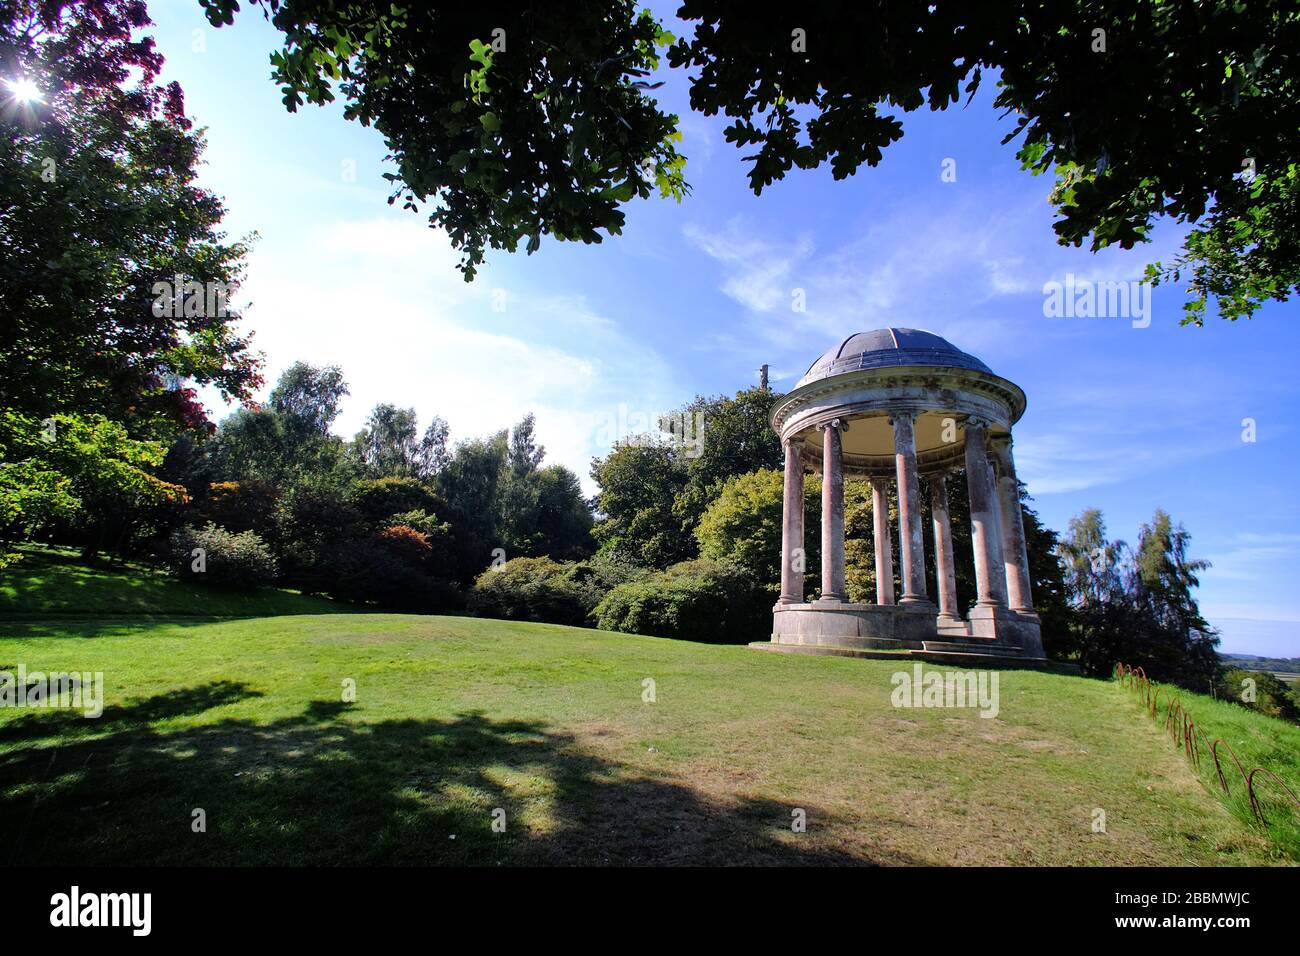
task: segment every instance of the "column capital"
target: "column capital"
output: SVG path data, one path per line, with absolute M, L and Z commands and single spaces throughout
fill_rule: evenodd
M 898 420 L 905 420 L 911 424 L 914 424 L 919 412 L 909 410 L 893 410 L 888 412 L 886 417 L 887 423 L 893 427 Z
M 976 416 L 966 416 L 963 424 L 965 429 L 981 429 L 988 431 L 991 429 L 993 422 L 989 419 Z
M 849 422 L 845 419 L 836 418 L 829 421 L 813 426 L 820 431 L 825 431 L 829 429 L 836 429 L 843 433 L 849 431 Z
M 991 436 L 988 443 L 989 456 L 995 468 L 999 478 L 1009 478 L 1016 481 L 1016 473 L 1012 448 L 1013 444 L 1012 437 L 1008 434 L 1004 435 Z

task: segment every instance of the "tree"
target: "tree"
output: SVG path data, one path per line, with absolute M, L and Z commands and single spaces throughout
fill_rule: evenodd
M 272 408 L 239 408 L 221 422 L 214 437 L 202 448 L 204 463 L 190 472 L 190 480 L 201 479 L 204 483 L 212 481 L 256 481 L 283 488 L 309 476 L 326 477 L 333 475 L 340 466 L 343 454 L 343 444 L 336 436 L 320 433 L 305 427 L 304 420 Z
M 535 416 L 530 412 L 510 431 L 507 464 L 512 476 L 522 477 L 535 472 L 544 458 L 545 449 L 535 443 Z
M 697 543 L 674 515 L 674 502 L 687 484 L 687 471 L 679 449 L 667 442 L 641 436 L 615 446 L 607 456 L 592 460 L 591 476 L 601 488 L 596 500 L 597 520 L 592 530 L 601 552 L 644 567 L 663 568 L 695 556 Z
M 493 550 L 502 547 L 499 517 L 499 487 L 507 456 L 507 432 L 503 430 L 486 438 L 459 442 L 450 461 L 437 475 L 438 492 L 447 503 L 450 521 L 456 532 L 456 557 L 457 579 L 468 582 L 493 561 Z
M 317 368 L 299 360 L 289 367 L 281 376 L 271 394 L 268 403 L 271 409 L 288 416 L 305 430 L 317 435 L 326 435 L 338 415 L 341 400 L 350 393 L 339 366 Z
M 1287 684 L 1271 673 L 1264 671 L 1255 671 L 1233 668 L 1224 673 L 1217 694 L 1225 699 L 1229 699 L 1241 704 L 1247 708 L 1295 723 L 1300 723 L 1300 703 L 1296 700 Z
M 1100 605 L 1121 593 L 1123 588 L 1121 566 L 1127 547 L 1123 541 L 1108 541 L 1101 510 L 1093 508 L 1070 520 L 1068 537 L 1059 543 L 1059 555 L 1064 569 L 1066 588 L 1074 602 L 1085 607 Z
M 1219 669 L 1216 649 L 1218 636 L 1201 615 L 1193 591 L 1199 585 L 1198 572 L 1211 567 L 1208 561 L 1189 558 L 1186 553 L 1191 538 L 1181 524 L 1175 526 L 1167 513 L 1158 508 L 1151 523 L 1142 525 L 1135 556 L 1135 596 L 1161 631 L 1169 634 L 1173 660 L 1167 662 L 1167 666 L 1209 681 L 1216 679 Z
M 505 524 L 505 541 L 519 540 L 526 534 L 528 538 L 527 550 L 510 551 L 507 543 L 507 552 L 531 555 L 546 555 L 559 560 L 584 558 L 595 550 L 591 533 L 593 522 L 592 514 L 582 494 L 579 479 L 572 471 L 558 464 L 538 469 L 528 479 L 532 488 L 528 511 L 514 517 L 506 516 Z
M 427 480 L 437 475 L 446 465 L 450 459 L 447 444 L 449 436 L 449 425 L 442 417 L 435 416 L 427 427 L 421 439 L 417 455 L 416 468 L 417 477 Z
M 728 559 L 748 571 L 758 585 L 778 593 L 781 577 L 781 552 L 784 486 L 784 473 L 770 469 L 763 469 L 733 478 L 724 483 L 719 494 L 706 510 L 694 533 L 699 544 L 700 556 L 709 559 Z M 806 533 L 804 566 L 807 577 L 815 590 L 820 566 L 820 538 L 815 532 L 820 523 L 820 480 L 810 475 L 804 483 L 805 511 L 805 529 L 814 529 L 814 533 Z
M 40 95 L 26 99 L 0 89 L 0 248 L 0 400 L 0 406 L 44 417 L 60 411 L 99 414 L 124 423 L 136 437 L 169 438 L 177 428 L 204 429 L 209 425 L 193 384 L 216 385 L 227 398 L 248 399 L 259 384 L 260 359 L 236 330 L 239 315 L 231 300 L 243 272 L 247 244 L 226 242 L 220 228 L 225 209 L 217 196 L 195 184 L 203 141 L 185 116 L 180 87 L 156 83 L 163 62 L 149 39 L 134 36 L 150 23 L 143 3 L 115 0 L 50 3 L 20 0 L 0 6 L 0 74 L 34 83 Z
M 0 410 L 0 570 L 17 559 L 16 553 L 8 552 L 8 546 L 60 521 L 70 521 L 82 504 L 72 491 L 72 479 L 63 473 L 51 462 L 39 460 L 32 452 L 39 450 L 36 439 L 41 430 L 34 419 L 9 410 Z
M 340 467 L 344 443 L 328 431 L 339 412 L 339 404 L 349 391 L 338 366 L 316 367 L 297 361 L 282 373 L 265 406 L 240 408 L 220 422 L 215 437 L 196 450 L 188 436 L 179 436 L 168 459 L 169 472 L 184 477 L 186 485 L 198 491 L 212 481 L 254 482 L 282 489 L 308 475 L 321 476 L 331 475 Z
M 558 11 L 496 0 L 471 4 L 452 3 L 408 5 L 323 4 L 310 0 L 254 0 L 286 37 L 285 48 L 273 55 L 274 77 L 283 86 L 285 107 L 329 103 L 338 91 L 347 101 L 345 115 L 382 132 L 396 166 L 392 198 L 411 210 L 432 202 L 431 225 L 444 230 L 465 256 L 461 266 L 471 279 L 487 247 L 514 251 L 523 240 L 533 252 L 543 234 L 587 242 L 601 242 L 600 230 L 618 234 L 625 219 L 619 205 L 654 189 L 679 198 L 684 194 L 674 117 L 661 113 L 645 92 L 651 85 L 640 79 L 658 66 L 659 50 L 672 39 L 647 12 L 638 12 L 633 0 L 581 0 Z M 201 0 L 213 25 L 233 22 L 236 0 Z
M 1198 572 L 1210 568 L 1209 561 L 1188 559 L 1186 551 L 1191 538 L 1181 524 L 1174 526 L 1169 515 L 1159 508 L 1151 523 L 1141 526 L 1137 551 L 1135 556 L 1138 581 L 1142 596 L 1151 605 L 1152 613 L 1161 624 L 1175 629 L 1184 634 L 1207 630 L 1208 626 L 1200 614 L 1198 604 L 1192 592 L 1199 585 Z
M 390 404 L 380 404 L 375 406 L 362 429 L 353 440 L 350 455 L 372 477 L 407 477 L 416 475 L 420 471 L 422 458 L 421 445 L 417 439 L 418 425 L 415 408 L 400 409 Z
M 163 459 L 164 447 L 158 442 L 132 439 L 124 426 L 100 416 L 86 416 L 62 413 L 42 421 L 7 409 L 0 413 L 0 520 L 0 539 L 13 540 L 15 527 L 24 537 L 40 531 L 80 543 L 87 558 L 109 547 L 121 553 L 139 537 L 165 529 L 187 498 L 184 489 L 152 475 Z
M 989 72 L 998 77 L 993 107 L 1016 118 L 1006 141 L 1021 137 L 1017 157 L 1025 170 L 1057 176 L 1051 195 L 1062 244 L 1130 247 L 1147 240 L 1157 216 L 1195 224 L 1177 260 L 1149 267 L 1155 280 L 1191 279 L 1187 321 L 1201 322 L 1211 295 L 1226 319 L 1251 314 L 1266 298 L 1285 299 L 1300 286 L 1300 204 L 1297 200 L 1300 118 L 1292 51 L 1300 47 L 1300 9 L 1286 0 L 1175 2 L 1171 0 L 1069 0 L 1045 5 L 1003 0 L 971 5 L 902 0 L 804 6 L 788 16 L 760 16 L 737 0 L 683 0 L 676 16 L 693 24 L 691 36 L 676 39 L 631 2 L 570 4 L 562 18 L 509 4 L 428 3 L 415 10 L 303 0 L 255 0 L 286 37 L 271 63 L 288 108 L 345 97 L 345 115 L 381 130 L 399 168 L 389 176 L 408 209 L 432 197 L 431 225 L 442 226 L 463 253 L 467 279 L 489 246 L 513 251 L 526 235 L 530 253 L 544 235 L 593 242 L 622 228 L 621 204 L 657 190 L 680 199 L 685 192 L 677 117 L 661 112 L 647 80 L 666 44 L 668 65 L 688 72 L 692 110 L 731 117 L 726 139 L 747 152 L 750 187 L 756 194 L 794 169 L 809 170 L 828 164 L 836 180 L 881 162 L 884 150 L 903 136 L 902 113 L 969 103 Z M 200 0 L 214 25 L 232 22 L 237 0 Z
M 498 490 L 499 525 L 502 545 L 508 555 L 537 556 L 544 555 L 559 559 L 585 557 L 591 553 L 592 513 L 583 497 L 578 477 L 561 465 L 540 468 L 545 449 L 535 443 L 535 418 L 530 412 L 509 433 L 508 448 Z
M 1059 544 L 1067 595 L 1073 606 L 1072 615 L 1080 664 L 1090 673 L 1105 677 L 1119 661 L 1143 668 L 1150 678 L 1174 682 L 1206 693 L 1218 681 L 1220 669 L 1215 648 L 1219 639 L 1201 618 L 1191 591 L 1196 585 L 1196 572 L 1206 564 L 1186 558 L 1187 533 L 1159 510 L 1150 525 L 1143 525 L 1136 554 L 1120 541 L 1107 541 L 1102 514 L 1095 508 L 1070 521 L 1070 534 Z

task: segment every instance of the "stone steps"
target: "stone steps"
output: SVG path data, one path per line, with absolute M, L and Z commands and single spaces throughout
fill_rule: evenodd
M 932 641 L 928 640 L 923 642 L 923 650 L 930 653 L 940 653 L 981 654 L 1004 657 L 1021 655 L 1022 649 L 1016 646 L 999 644 L 991 641 L 983 642 L 971 640 L 960 641 Z

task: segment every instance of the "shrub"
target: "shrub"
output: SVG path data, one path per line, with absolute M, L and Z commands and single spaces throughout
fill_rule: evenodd
M 369 521 L 387 524 L 394 515 L 417 510 L 433 513 L 443 510 L 441 500 L 415 478 L 403 477 L 386 477 L 378 479 L 362 479 L 353 483 L 349 491 L 349 502 Z
M 388 609 L 426 613 L 444 613 L 464 608 L 464 599 L 458 587 L 452 582 L 431 577 L 415 564 L 397 553 L 377 537 L 334 548 L 324 562 L 329 571 L 325 592 L 337 598 L 357 603 L 372 603 Z
M 333 558 L 336 553 L 344 551 L 350 542 L 365 540 L 367 533 L 362 515 L 350 505 L 342 491 L 328 484 L 304 483 L 292 487 L 282 497 L 276 512 L 275 538 L 286 582 L 310 592 L 329 593 L 337 571 Z
M 756 584 L 749 572 L 730 560 L 698 559 L 673 565 L 667 569 L 618 586 L 602 599 L 594 611 L 597 626 L 603 629 L 717 643 L 745 643 L 766 638 L 770 633 L 771 593 Z
M 249 480 L 216 482 L 209 485 L 207 498 L 202 503 L 199 510 L 208 521 L 234 532 L 272 528 L 277 501 L 277 493 L 274 485 L 254 479 Z
M 413 528 L 403 525 L 393 525 L 381 529 L 374 534 L 373 540 L 401 560 L 416 567 L 422 567 L 428 564 L 432 554 L 432 549 L 427 535 Z
M 427 561 L 430 572 L 438 577 L 452 578 L 456 571 L 454 534 L 451 524 L 441 520 L 434 514 L 418 509 L 412 511 L 395 514 L 390 519 L 393 524 L 406 526 L 424 535 L 430 546 L 431 553 Z
M 581 626 L 586 623 L 600 596 L 590 569 L 572 562 L 559 562 L 547 557 L 512 559 L 479 575 L 470 597 L 470 610 L 481 616 L 514 620 L 533 621 Z
M 1272 673 L 1233 668 L 1226 671 L 1223 675 L 1217 692 L 1226 699 L 1232 700 L 1249 709 L 1295 723 L 1300 723 L 1300 710 L 1289 686 Z M 1247 680 L 1253 681 L 1253 685 L 1246 684 Z M 1248 687 L 1252 693 L 1245 693 Z
M 274 581 L 277 571 L 275 559 L 260 537 L 251 530 L 237 534 L 210 523 L 202 529 L 189 526 L 176 530 L 170 537 L 171 567 L 182 579 L 239 590 L 251 590 Z
M 591 589 L 595 596 L 593 607 L 610 591 L 619 585 L 644 578 L 651 573 L 650 569 L 632 562 L 624 556 L 611 552 L 603 552 L 595 555 L 577 564 L 573 570 L 574 578 Z

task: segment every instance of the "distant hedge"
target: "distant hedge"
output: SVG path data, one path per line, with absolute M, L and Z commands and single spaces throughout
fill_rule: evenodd
M 595 624 L 603 629 L 716 643 L 744 643 L 770 637 L 770 614 L 775 595 L 771 589 L 760 586 L 745 569 L 727 559 L 698 559 L 681 563 L 615 587 L 600 602 L 594 612 Z
M 169 537 L 169 555 L 172 568 L 181 579 L 239 590 L 252 590 L 258 587 L 273 584 L 277 575 L 276 561 L 270 550 L 255 532 L 233 533 L 210 522 L 205 528 L 189 526 L 177 530 Z
M 580 626 L 588 623 L 588 616 L 599 600 L 599 594 L 579 563 L 559 562 L 547 557 L 512 559 L 479 575 L 470 598 L 470 609 L 480 616 L 512 620 L 533 621 Z

